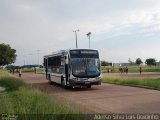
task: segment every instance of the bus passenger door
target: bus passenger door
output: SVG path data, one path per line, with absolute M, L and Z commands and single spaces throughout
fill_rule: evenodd
M 67 84 L 68 78 L 68 64 L 65 64 L 65 72 L 66 82 Z
M 65 71 L 66 83 L 67 85 L 68 79 L 68 58 L 69 57 L 65 56 Z
M 46 79 L 48 79 L 48 74 L 47 76 L 48 70 L 48 59 L 46 58 L 44 58 L 45 64 L 44 62 L 45 68 Z

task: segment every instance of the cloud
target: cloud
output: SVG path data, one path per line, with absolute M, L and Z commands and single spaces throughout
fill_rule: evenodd
M 55 50 L 62 49 L 75 48 L 75 36 L 72 31 L 79 28 L 78 37 L 78 43 L 79 47 L 84 48 L 88 48 L 88 39 L 86 35 L 89 32 L 91 32 L 91 46 L 96 49 L 104 51 L 111 51 L 109 55 L 111 60 L 119 61 L 124 58 L 127 59 L 127 57 L 122 56 L 129 56 L 133 51 L 129 50 L 134 48 L 137 53 L 138 51 L 138 47 L 142 45 L 147 46 L 151 45 L 152 49 L 154 45 L 150 42 L 151 40 L 156 43 L 159 44 L 158 38 L 160 37 L 158 33 L 160 29 L 160 0 L 129 0 L 123 0 L 119 1 L 109 0 L 84 0 L 86 1 L 78 0 L 47 0 L 49 1 L 37 0 L 34 1 L 30 0 L 16 0 L 12 1 L 2 0 L 0 2 L 0 42 L 10 43 L 12 46 L 16 48 L 19 55 L 28 54 L 32 53 L 36 54 L 36 50 L 41 50 L 42 54 L 41 55 L 48 53 Z M 128 51 L 128 54 L 124 54 L 123 50 L 124 51 Z M 143 51 L 147 50 L 146 46 Z M 159 56 L 157 53 L 153 55 Z M 107 54 L 104 54 L 106 59 Z M 121 49 L 122 46 L 125 49 Z M 153 50 L 151 49 L 151 50 L 153 54 Z M 137 54 L 132 54 L 135 56 Z

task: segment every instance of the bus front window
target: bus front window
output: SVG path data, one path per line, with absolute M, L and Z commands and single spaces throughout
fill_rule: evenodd
M 72 58 L 71 61 L 73 75 L 77 77 L 95 77 L 100 75 L 100 69 L 99 65 L 100 67 L 99 63 L 100 63 L 98 58 Z

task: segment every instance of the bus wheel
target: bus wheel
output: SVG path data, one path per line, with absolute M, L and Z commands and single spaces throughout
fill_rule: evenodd
M 49 73 L 48 75 L 48 82 L 51 86 L 52 84 L 51 77 Z
M 91 85 L 88 85 L 87 88 L 91 88 Z

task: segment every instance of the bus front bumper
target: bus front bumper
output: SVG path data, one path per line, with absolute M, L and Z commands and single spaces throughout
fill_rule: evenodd
M 86 78 L 85 80 L 85 78 L 71 79 L 69 81 L 70 86 L 86 86 L 97 85 L 101 85 L 101 81 L 99 77 L 97 78 L 88 78 L 90 79 Z

